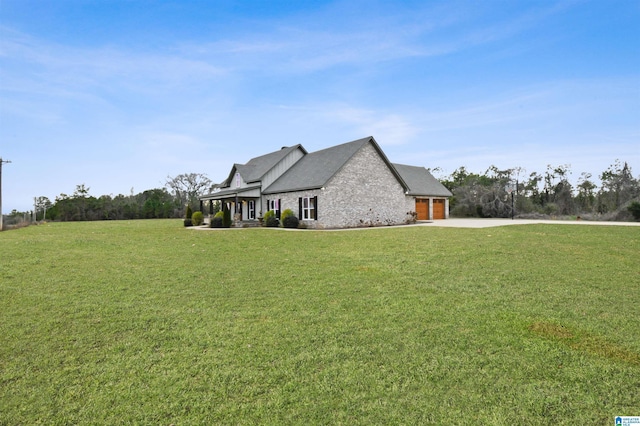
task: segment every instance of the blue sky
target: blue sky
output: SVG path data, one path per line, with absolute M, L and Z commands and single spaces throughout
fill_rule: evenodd
M 583 171 L 597 176 L 617 159 L 629 162 L 636 176 L 640 174 L 640 0 L 557 1 L 286 1 L 0 0 L 0 156 L 13 162 L 3 166 L 3 212 L 31 210 L 33 197 L 72 194 L 79 183 L 89 187 L 92 196 L 136 193 L 164 186 L 167 177 L 185 173 L 205 173 L 214 183 L 225 179 L 232 165 L 299 142 L 310 152 L 370 135 L 374 136 L 391 161 L 440 169 L 435 175 L 448 175 L 460 166 L 482 174 L 491 164 L 501 168 L 519 167 L 542 174 L 548 165 L 570 164 L 574 182 Z

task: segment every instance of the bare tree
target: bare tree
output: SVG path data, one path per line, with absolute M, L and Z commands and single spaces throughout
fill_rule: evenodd
M 205 174 L 199 173 L 185 173 L 175 177 L 167 176 L 166 186 L 173 195 L 182 209 L 188 204 L 196 211 L 198 208 L 198 196 L 202 195 L 208 190 L 212 183 L 212 182 Z

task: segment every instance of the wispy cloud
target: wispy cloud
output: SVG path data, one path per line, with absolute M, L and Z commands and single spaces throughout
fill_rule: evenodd
M 552 5 L 526 11 L 515 19 L 501 20 L 494 18 L 485 23 L 474 22 L 479 17 L 469 10 L 461 15 L 459 5 L 453 3 L 441 5 L 406 8 L 397 6 L 385 8 L 383 15 L 370 16 L 365 9 L 355 13 L 342 2 L 319 15 L 302 16 L 296 23 L 275 21 L 262 24 L 258 30 L 246 32 L 236 38 L 202 42 L 194 41 L 174 46 L 177 54 L 207 62 L 228 69 L 266 73 L 277 72 L 286 74 L 315 72 L 338 66 L 370 66 L 377 63 L 413 57 L 435 57 L 454 53 L 505 39 L 528 30 L 550 15 L 561 12 L 565 8 Z M 309 24 L 319 19 L 325 24 L 321 27 Z M 481 8 L 477 8 L 476 14 L 487 13 Z M 349 16 L 349 20 L 343 19 L 342 15 Z
M 226 70 L 203 61 L 173 55 L 169 53 L 130 51 L 125 47 L 106 46 L 89 48 L 67 46 L 41 40 L 0 26 L 0 37 L 3 41 L 0 47 L 0 58 L 4 64 L 3 76 L 16 81 L 27 81 L 27 84 L 3 84 L 4 90 L 40 90 L 44 86 L 51 87 L 51 90 L 60 90 L 60 87 L 78 90 L 124 86 L 133 91 L 139 90 L 144 91 L 146 87 L 154 85 L 156 90 L 160 87 L 193 84 L 193 82 L 218 78 L 225 75 Z M 32 71 L 28 74 L 18 76 L 10 71 L 24 64 Z
M 50 28 L 35 28 L 24 6 L 23 18 L 0 25 L 0 133 L 15 144 L 1 142 L 4 155 L 15 161 L 10 170 L 17 172 L 20 163 L 24 174 L 13 181 L 37 180 L 30 189 L 14 189 L 14 200 L 24 193 L 47 193 L 40 185 L 47 182 L 54 192 L 73 190 L 73 185 L 84 181 L 98 191 L 106 193 L 123 189 L 101 189 L 94 181 L 102 179 L 106 188 L 117 180 L 125 191 L 135 185 L 140 190 L 155 186 L 167 175 L 191 171 L 210 173 L 215 181 L 226 178 L 228 166 L 287 144 L 302 143 L 310 151 L 373 134 L 392 161 L 453 170 L 462 165 L 483 172 L 491 163 L 501 167 L 520 165 L 537 170 L 549 163 L 574 163 L 576 170 L 598 173 L 600 170 L 579 167 L 580 161 L 601 164 L 608 154 L 638 163 L 637 141 L 639 140 L 637 67 L 632 43 L 625 39 L 638 32 L 632 29 L 632 19 L 613 9 L 609 22 L 592 22 L 595 11 L 608 9 L 592 2 L 576 3 L 570 1 L 503 3 L 466 1 L 410 2 L 340 0 L 313 4 L 305 1 L 267 14 L 228 8 L 225 22 L 211 5 L 211 19 L 201 19 L 199 5 L 184 4 L 185 21 L 156 11 L 158 21 L 145 14 L 134 31 L 126 27 L 112 38 L 113 22 L 90 7 L 77 12 L 98 29 L 84 41 L 70 38 L 73 31 L 57 31 L 53 24 L 71 25 L 70 17 L 51 7 Z M 617 19 L 625 25 L 620 32 L 603 33 L 593 51 L 593 31 L 603 31 Z M 68 190 L 45 178 L 33 178 L 35 171 L 57 178 L 67 174 L 70 182 Z M 121 5 L 122 11 L 133 10 L 129 22 L 137 22 L 138 8 Z
M 373 135 L 379 143 L 383 145 L 401 145 L 406 143 L 413 139 L 419 132 L 419 128 L 408 118 L 396 113 L 349 107 L 340 107 L 332 106 L 325 109 L 323 113 L 327 119 L 351 127 L 353 133 L 363 136 Z

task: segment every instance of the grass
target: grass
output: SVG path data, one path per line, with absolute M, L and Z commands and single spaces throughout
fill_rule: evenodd
M 550 225 L 532 225 L 482 229 L 418 228 L 413 227 L 374 229 L 349 232 L 284 232 L 270 228 L 200 232 L 183 228 L 180 220 L 152 221 L 57 223 L 0 233 L 0 424 L 426 424 L 612 424 L 616 415 L 639 415 L 640 363 L 640 228 Z

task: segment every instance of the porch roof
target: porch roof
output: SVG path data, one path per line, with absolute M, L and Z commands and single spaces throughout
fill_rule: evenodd
M 241 188 L 232 188 L 224 189 L 214 193 L 210 193 L 200 197 L 201 200 L 219 200 L 236 197 L 235 196 L 256 198 L 260 197 L 260 191 L 261 185 L 254 185 Z

